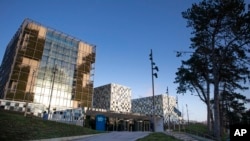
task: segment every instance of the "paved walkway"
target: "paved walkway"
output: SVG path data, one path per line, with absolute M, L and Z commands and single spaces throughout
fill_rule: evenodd
M 75 140 L 73 141 L 134 141 L 140 138 L 142 138 L 148 135 L 151 132 L 143 132 L 140 131 L 136 132 L 113 132 L 102 134 L 97 135 L 88 137 L 86 137 Z
M 142 138 L 150 134 L 152 132 L 143 132 L 139 131 L 135 132 L 129 132 L 123 131 L 125 132 L 113 132 L 97 134 L 87 135 L 80 136 L 66 137 L 61 138 L 43 139 L 39 141 L 134 141 L 140 138 Z M 168 131 L 164 133 L 170 136 L 172 136 L 183 141 L 214 141 L 209 139 L 182 132 L 176 132 Z
M 139 131 L 135 132 L 128 132 L 124 131 L 122 132 L 113 132 L 97 134 L 81 136 L 66 137 L 62 138 L 57 138 L 47 139 L 39 140 L 42 141 L 134 141 L 140 138 L 142 138 L 148 135 L 152 132 L 143 132 Z

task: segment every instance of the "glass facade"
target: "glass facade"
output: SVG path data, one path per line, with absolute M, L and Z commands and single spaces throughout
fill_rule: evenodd
M 0 89 L 1 98 L 9 100 L 26 101 L 43 104 L 46 106 L 50 105 L 51 109 L 61 110 L 67 108 L 88 107 L 92 107 L 93 83 L 93 72 L 95 60 L 95 46 L 88 44 L 70 36 L 50 28 L 45 27 L 33 21 L 26 19 L 21 26 L 7 47 L 0 70 Z

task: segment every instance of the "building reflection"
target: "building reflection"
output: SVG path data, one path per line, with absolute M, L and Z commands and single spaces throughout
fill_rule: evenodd
M 55 30 L 44 26 L 27 18 L 21 26 L 7 47 L 0 70 L 0 74 L 5 77 L 1 78 L 0 90 L 1 98 L 8 100 L 24 101 L 43 104 L 48 107 L 51 94 L 51 109 L 58 109 L 56 110 L 81 107 L 90 107 L 92 102 L 93 88 L 93 72 L 95 60 L 95 46 L 86 43 L 80 40 Z M 52 81 L 53 71 L 53 66 L 57 66 L 57 71 L 55 74 L 54 84 Z M 32 70 L 36 70 L 34 75 Z M 54 86 L 52 91 L 52 82 Z

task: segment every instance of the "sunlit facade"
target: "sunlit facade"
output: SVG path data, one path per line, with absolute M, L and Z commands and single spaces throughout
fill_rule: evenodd
M 7 47 L 3 59 L 0 70 L 0 96 L 2 99 L 19 101 L 26 101 L 43 104 L 47 107 L 58 110 L 81 107 L 92 107 L 93 85 L 93 77 L 95 58 L 95 46 L 86 43 L 80 40 L 58 31 L 44 26 L 36 22 L 26 19 L 21 26 Z

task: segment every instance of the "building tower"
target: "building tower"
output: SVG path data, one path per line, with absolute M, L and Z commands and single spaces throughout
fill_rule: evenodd
M 59 110 L 80 107 L 91 107 L 92 103 L 93 87 L 93 77 L 95 58 L 95 46 L 86 43 L 80 40 L 63 33 L 42 25 L 29 19 L 25 19 L 20 27 L 8 45 L 3 58 L 0 70 L 0 98 L 8 100 L 19 101 L 34 103 L 39 103 L 45 105 L 47 108 Z
M 176 108 L 177 105 L 175 97 L 163 94 L 161 94 L 155 96 L 155 101 L 157 104 L 155 108 L 155 115 L 158 116 L 163 117 L 163 121 L 165 125 L 166 124 L 168 123 L 170 118 L 171 118 L 171 122 L 177 122 L 181 116 L 181 112 Z M 145 97 L 136 99 L 132 99 L 132 112 L 134 113 L 150 115 L 153 115 L 152 103 L 152 96 L 148 96 L 150 97 Z
M 131 100 L 132 92 L 131 88 L 122 85 L 111 83 L 106 85 L 105 85 L 94 88 L 93 105 L 94 108 L 98 108 L 107 110 L 113 112 L 117 112 L 130 113 L 131 111 Z

